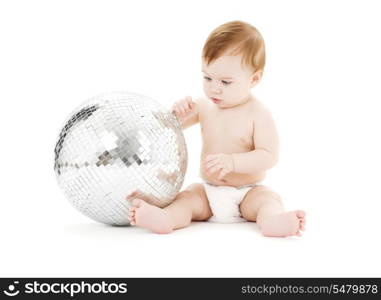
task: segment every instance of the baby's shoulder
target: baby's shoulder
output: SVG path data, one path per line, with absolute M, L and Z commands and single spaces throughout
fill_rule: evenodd
M 250 112 L 254 114 L 260 114 L 268 112 L 269 110 L 265 104 L 261 101 L 257 99 L 256 99 L 250 103 L 249 108 Z
M 259 121 L 264 121 L 270 119 L 272 119 L 272 114 L 269 108 L 262 102 L 256 99 L 252 104 L 250 108 L 251 112 L 251 114 L 253 117 L 254 121 L 261 122 Z

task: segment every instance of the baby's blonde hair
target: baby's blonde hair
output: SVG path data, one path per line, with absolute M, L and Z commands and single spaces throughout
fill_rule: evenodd
M 254 72 L 264 70 L 265 62 L 265 44 L 262 36 L 255 27 L 247 23 L 240 21 L 233 21 L 221 25 L 212 31 L 207 39 L 203 48 L 202 57 L 206 63 L 208 65 L 215 60 L 226 53 L 228 50 L 232 50 L 228 55 L 235 55 L 242 54 L 242 63 L 246 66 L 250 67 Z

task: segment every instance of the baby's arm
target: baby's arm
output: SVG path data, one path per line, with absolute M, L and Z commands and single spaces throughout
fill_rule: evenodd
M 196 102 L 192 101 L 192 97 L 187 97 L 183 99 L 176 102 L 172 107 L 172 111 L 174 112 L 178 119 L 180 123 L 183 130 L 199 122 L 199 115 L 198 106 Z
M 232 154 L 234 168 L 233 172 L 251 174 L 261 173 L 273 167 L 278 162 L 279 146 L 279 139 L 275 124 L 271 114 L 267 109 L 263 108 L 261 111 L 256 113 L 254 120 L 254 128 L 253 137 L 255 150 L 244 153 L 236 153 Z

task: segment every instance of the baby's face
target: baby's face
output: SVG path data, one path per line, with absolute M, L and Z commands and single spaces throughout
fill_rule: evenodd
M 241 64 L 242 59 L 242 55 L 225 55 L 220 57 L 208 65 L 203 60 L 202 64 L 202 69 L 204 77 L 204 82 L 203 86 L 205 94 L 208 98 L 221 108 L 228 108 L 236 106 L 246 102 L 251 96 L 250 92 L 252 87 L 257 83 L 260 78 L 260 74 L 256 73 Z

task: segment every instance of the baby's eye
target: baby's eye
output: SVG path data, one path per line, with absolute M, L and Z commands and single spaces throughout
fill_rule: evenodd
M 228 85 L 232 83 L 233 82 L 226 81 L 224 80 L 220 81 L 224 84 L 222 85 Z
M 211 81 L 211 78 L 209 77 L 204 76 L 204 79 L 208 81 Z

